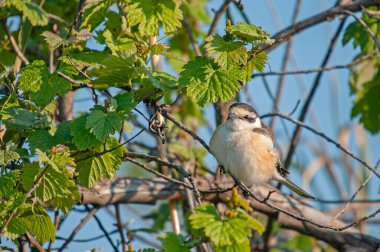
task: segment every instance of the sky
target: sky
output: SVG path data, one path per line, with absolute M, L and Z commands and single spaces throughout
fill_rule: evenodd
M 323 74 L 320 85 L 313 100 L 309 114 L 306 119 L 306 125 L 318 125 L 318 130 L 337 140 L 340 127 L 352 125 L 359 120 L 350 116 L 353 98 L 349 93 L 348 82 L 349 70 L 337 70 Z M 339 19 L 320 24 L 296 35 L 293 40 L 292 53 L 288 70 L 297 70 L 319 68 L 331 38 L 339 23 Z M 258 25 L 273 35 L 289 25 L 296 0 L 270 0 L 266 1 L 258 0 L 243 0 L 245 11 L 253 24 Z M 285 113 L 292 111 L 299 100 L 300 104 L 293 117 L 297 118 L 305 99 L 306 94 L 313 82 L 315 74 L 294 76 L 286 76 L 284 84 L 284 90 L 281 102 L 279 106 L 280 112 Z M 291 167 L 292 179 L 306 189 L 316 194 L 318 198 L 327 199 L 335 199 L 339 196 L 326 177 L 325 169 L 319 169 L 310 184 L 304 184 L 300 173 Z M 272 111 L 272 102 L 260 78 L 255 78 L 247 84 L 247 88 L 257 110 L 261 115 Z M 150 224 L 142 222 L 135 213 L 149 212 L 151 207 L 135 205 L 122 206 L 123 220 L 131 228 L 136 228 Z M 358 52 L 351 44 L 342 47 L 341 37 L 328 65 L 348 64 Z M 334 5 L 335 1 L 320 0 L 316 1 L 303 1 L 300 11 L 298 20 L 302 20 L 320 12 Z M 111 247 L 104 238 L 87 243 L 72 242 L 67 251 L 83 251 L 95 248 L 101 251 L 110 251 Z M 367 133 L 366 135 L 368 142 L 366 155 L 368 163 L 373 165 L 380 156 L 380 147 L 379 134 L 372 135 Z M 326 152 L 331 153 L 331 157 L 337 157 L 342 154 L 333 146 L 303 129 L 301 136 L 301 142 L 310 141 L 317 146 L 324 146 Z M 78 224 L 85 214 L 73 211 L 66 220 L 57 235 L 63 237 L 68 237 L 74 226 Z M 285 47 L 285 43 L 269 54 L 269 65 L 264 71 L 280 71 Z M 91 100 L 82 101 L 91 96 L 90 91 L 82 89 L 75 95 L 75 113 L 86 110 L 93 105 Z M 279 148 L 286 153 L 288 147 L 289 139 L 281 122 L 277 120 L 274 132 L 276 136 Z M 94 220 L 90 220 L 75 238 L 80 239 L 90 238 L 102 234 Z M 309 149 L 298 148 L 292 161 L 296 164 L 308 166 L 312 161 L 313 155 L 309 153 Z M 97 214 L 105 225 L 107 230 L 115 230 L 114 220 L 104 208 Z M 371 197 L 380 198 L 379 192 L 380 184 L 374 177 L 369 183 Z M 270 88 L 275 93 L 279 77 L 266 77 Z M 208 11 L 213 15 L 211 9 L 218 9 L 223 0 L 209 2 Z M 355 153 L 361 153 L 354 138 L 350 137 L 351 142 L 349 149 Z M 231 8 L 234 23 L 243 20 L 236 8 Z M 211 137 L 209 129 L 204 128 L 199 131 L 201 137 L 207 141 Z M 208 118 L 213 118 L 214 113 L 211 105 L 206 105 L 203 111 L 209 115 Z M 152 138 L 147 133 L 143 133 L 138 140 L 149 142 Z M 216 162 L 209 154 L 207 162 L 211 168 L 216 168 Z M 136 249 L 150 246 L 134 240 L 133 244 Z M 313 205 L 325 210 L 333 207 L 315 202 Z M 218 27 L 217 32 L 223 33 L 225 19 L 223 18 Z M 288 132 L 292 134 L 294 127 L 291 123 L 285 122 Z M 123 175 L 128 174 L 123 166 L 118 174 Z M 359 167 L 358 163 L 349 159 L 355 167 Z M 113 234 L 114 240 L 119 239 L 119 234 Z M 211 119 L 210 124 L 215 128 L 215 122 Z M 348 18 L 346 26 L 354 19 Z M 56 242 L 53 247 L 59 247 L 60 242 Z M 340 165 L 333 168 L 341 171 Z M 152 235 L 146 235 L 148 239 L 152 240 Z M 370 227 L 371 234 L 374 228 Z M 246 101 L 244 96 L 241 101 Z M 376 235 L 380 238 L 380 234 Z

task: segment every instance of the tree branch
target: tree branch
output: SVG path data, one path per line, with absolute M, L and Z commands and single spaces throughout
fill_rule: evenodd
M 348 225 L 338 220 L 333 220 L 333 217 L 313 208 L 299 200 L 292 197 L 286 196 L 280 192 L 276 191 L 265 203 L 251 199 L 250 204 L 253 209 L 272 218 L 276 218 L 279 223 L 282 227 L 315 237 L 330 244 L 339 250 L 349 250 L 361 249 L 364 251 L 376 251 L 380 246 L 380 241 L 373 237 L 361 233 L 357 230 L 349 227 L 355 226 L 359 221 L 363 221 L 377 214 L 380 210 L 353 223 Z M 99 183 L 91 189 L 79 187 L 80 192 L 82 196 L 82 204 L 94 204 L 105 205 L 119 203 L 130 203 L 153 204 L 158 200 L 170 199 L 177 200 L 182 200 L 186 198 L 185 190 L 178 186 L 160 179 L 145 179 L 117 178 L 110 181 L 106 181 Z M 215 202 L 223 202 L 229 194 L 209 194 L 205 199 Z M 196 178 L 200 189 L 209 187 L 209 182 L 201 178 Z M 262 195 L 267 195 L 268 188 L 260 187 L 258 189 Z M 338 230 L 347 229 L 343 231 L 330 230 L 323 227 L 329 225 Z M 319 227 L 304 220 L 317 220 Z M 301 217 L 297 219 L 293 218 L 289 218 L 289 213 Z M 270 206 L 275 204 L 276 208 Z
M 342 11 L 347 10 L 352 12 L 356 11 L 361 10 L 362 6 L 366 7 L 380 4 L 380 0 L 360 0 L 347 4 L 343 5 L 335 6 L 327 10 L 305 19 L 294 24 L 280 31 L 271 37 L 277 41 L 272 45 L 267 46 L 263 51 L 270 52 L 282 43 L 286 41 L 291 37 L 313 26 L 326 21 L 330 21 L 334 19 L 334 18 L 342 13 Z

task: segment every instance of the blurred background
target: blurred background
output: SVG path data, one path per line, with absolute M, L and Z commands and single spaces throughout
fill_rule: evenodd
M 329 202 L 349 198 L 369 175 L 369 170 L 320 137 L 302 128 L 300 140 L 290 167 L 290 176 L 295 182 L 318 198 L 311 204 L 324 212 L 335 216 L 343 205 Z M 351 111 L 354 98 L 350 95 L 349 81 L 350 73 L 348 69 L 338 69 L 323 73 L 319 86 L 312 101 L 305 123 L 335 140 L 372 166 L 380 159 L 380 134 L 372 134 L 365 130 L 357 118 L 351 118 Z M 287 70 L 301 70 L 314 69 L 320 66 L 331 39 L 341 21 L 337 18 L 329 22 L 324 22 L 295 35 L 292 40 Z M 263 28 L 273 35 L 291 24 L 297 0 L 269 0 L 265 1 L 245 0 L 243 4 L 245 13 L 250 22 Z M 279 112 L 287 114 L 293 112 L 292 116 L 297 119 L 317 73 L 296 75 L 285 75 L 283 79 L 283 91 L 278 107 Z M 238 99 L 254 106 L 261 115 L 273 112 L 273 99 L 280 81 L 280 76 L 274 75 L 263 78 L 259 76 L 253 78 L 239 94 Z M 110 245 L 99 231 L 97 223 L 92 218 L 77 235 L 67 251 L 83 251 L 95 248 L 99 251 L 112 251 Z M 349 222 L 372 211 L 380 201 L 380 181 L 374 176 L 355 199 L 370 199 L 374 202 L 357 204 L 353 203 L 343 219 Z M 130 230 L 152 227 L 153 221 L 148 218 L 144 219 L 140 218 L 141 213 L 148 214 L 155 210 L 166 211 L 164 201 L 152 206 L 139 205 L 133 204 L 121 205 L 123 221 Z M 276 117 L 273 125 L 278 147 L 285 159 L 295 124 Z M 359 52 L 351 43 L 342 46 L 342 32 L 327 66 L 342 65 L 350 63 Z M 59 237 L 66 238 L 87 213 L 83 206 L 77 206 L 67 217 L 57 235 L 53 248 L 58 248 L 62 243 Z M 316 1 L 300 1 L 301 3 L 297 20 L 302 20 L 332 7 L 336 1 L 318 0 Z M 283 43 L 268 54 L 269 60 L 264 72 L 281 71 L 287 44 Z M 199 129 L 200 136 L 208 142 L 216 125 L 213 105 L 207 105 L 201 109 L 207 122 Z M 93 105 L 90 89 L 80 89 L 75 94 L 74 111 L 76 115 L 89 110 Z M 114 231 L 111 236 L 115 240 L 119 239 L 114 218 L 114 207 L 101 209 L 97 214 L 109 232 Z M 132 246 L 136 249 L 147 247 L 157 247 L 161 245 L 153 234 L 138 231 Z M 118 176 L 152 177 L 153 176 L 129 164 L 123 164 L 119 171 Z M 358 227 L 373 236 L 380 238 L 378 218 L 374 218 Z M 236 5 L 229 5 L 228 14 L 233 23 L 245 20 Z M 136 140 L 148 146 L 155 146 L 155 138 L 148 132 L 144 132 Z M 214 13 L 222 4 L 222 0 L 207 1 L 207 12 L 212 20 Z M 161 64 L 162 70 L 178 76 L 175 69 L 162 57 Z M 209 170 L 215 170 L 218 164 L 209 153 L 204 160 Z M 101 51 L 105 45 L 99 45 L 94 39 L 90 39 L 87 46 Z M 217 33 L 224 34 L 226 15 L 224 15 L 217 28 Z M 133 136 L 140 128 L 132 126 L 126 137 Z M 210 25 L 204 25 L 200 28 L 206 35 Z M 144 104 L 139 104 L 138 108 L 148 115 Z M 144 125 L 148 123 L 137 114 L 138 121 Z M 345 24 L 345 28 L 355 19 L 350 16 Z M 165 229 L 170 231 L 171 227 L 168 222 Z M 271 118 L 266 118 L 265 123 L 270 124 Z M 169 43 L 169 38 L 162 38 L 165 42 Z M 105 99 L 99 93 L 99 98 Z

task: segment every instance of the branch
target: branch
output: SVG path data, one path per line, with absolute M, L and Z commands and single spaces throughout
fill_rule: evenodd
M 339 149 L 363 165 L 376 175 L 379 179 L 380 178 L 380 174 L 366 162 L 361 159 L 354 154 L 349 150 L 345 148 L 339 143 L 334 140 L 323 133 L 318 131 L 302 122 L 298 120 L 294 119 L 287 115 L 279 113 L 271 113 L 261 116 L 261 118 L 276 116 L 280 117 L 294 123 L 298 126 L 302 127 L 310 131 L 326 140 L 328 142 L 333 144 Z
M 377 46 L 377 47 L 380 51 L 380 43 L 376 36 L 373 32 L 362 19 L 361 19 L 354 13 L 348 10 L 342 10 L 342 14 L 343 13 L 353 16 L 363 27 L 366 31 L 372 38 Z
M 40 252 L 45 252 L 45 250 L 37 240 L 36 240 L 27 230 L 26 235 L 30 243 L 31 244 Z
M 225 0 L 223 4 L 221 6 L 215 13 L 215 15 L 211 25 L 208 33 L 207 36 L 213 35 L 216 31 L 216 28 L 220 20 L 220 19 L 225 12 L 226 12 L 231 1 L 232 0 Z
M 25 56 L 18 46 L 16 41 L 10 32 L 6 24 L 6 20 L 1 20 L 3 21 L 0 21 L 9 40 L 12 46 L 14 51 L 16 54 L 21 60 L 25 65 L 29 65 L 30 63 L 28 59 Z
M 326 21 L 330 21 L 334 19 L 334 18 L 342 13 L 342 11 L 347 10 L 352 12 L 356 11 L 361 10 L 362 6 L 367 7 L 373 5 L 378 5 L 380 2 L 379 0 L 358 0 L 348 4 L 343 5 L 335 6 L 327 10 L 305 19 L 294 24 L 280 31 L 271 37 L 277 41 L 272 45 L 267 46 L 264 50 L 267 52 L 269 52 L 274 49 L 282 43 L 288 40 L 288 39 L 296 34 L 301 32 L 313 26 Z
M 373 237 L 360 233 L 357 229 L 350 228 L 358 223 L 366 220 L 377 214 L 380 210 L 355 222 L 349 224 L 349 227 L 344 223 L 338 220 L 333 220 L 333 217 L 326 214 L 292 197 L 286 196 L 277 190 L 265 203 L 251 199 L 250 204 L 253 209 L 272 218 L 277 218 L 278 222 L 282 227 L 315 237 L 330 244 L 339 250 L 344 250 L 351 249 L 353 252 L 356 249 L 362 249 L 366 251 L 376 251 L 380 246 L 380 241 Z M 146 179 L 117 178 L 112 180 L 99 183 L 95 185 L 91 190 L 80 186 L 79 190 L 82 196 L 82 204 L 92 204 L 105 205 L 119 203 L 129 203 L 154 204 L 159 200 L 171 199 L 176 200 L 183 200 L 186 196 L 185 190 L 178 186 L 160 179 Z M 229 194 L 209 194 L 206 199 L 215 202 L 223 202 Z M 199 188 L 203 189 L 208 187 L 209 182 L 201 178 L 196 178 Z M 330 222 L 337 230 L 347 229 L 343 231 L 330 230 L 323 227 L 328 226 Z M 262 187 L 258 188 L 263 195 L 267 194 L 269 188 Z M 319 227 L 306 221 L 307 220 L 317 220 Z M 300 218 L 289 218 L 289 213 L 296 216 L 300 216 Z M 268 206 L 276 203 L 276 208 Z M 232 183 L 224 183 L 229 185 Z
M 194 132 L 185 126 L 180 122 L 173 117 L 167 110 L 163 109 L 164 110 L 160 111 L 163 116 L 174 123 L 176 125 L 184 131 L 193 137 L 193 139 L 197 140 L 200 143 L 211 153 L 210 150 L 210 148 L 206 142 L 202 139 Z
M 78 225 L 73 231 L 64 243 L 58 250 L 58 252 L 62 252 L 67 246 L 74 238 L 76 235 L 83 227 L 96 213 L 98 209 L 99 208 L 92 208 L 85 217 L 85 218 L 81 220 L 81 221 Z
M 348 64 L 331 66 L 325 67 L 321 67 L 313 69 L 302 70 L 288 71 L 276 71 L 259 73 L 255 73 L 252 75 L 252 79 L 253 78 L 261 76 L 285 75 L 289 75 L 308 74 L 333 70 L 344 69 L 350 69 L 354 67 L 356 65 L 372 57 L 379 52 L 379 50 L 375 50 L 360 57 Z
M 308 94 L 302 109 L 299 117 L 299 121 L 303 122 L 305 120 L 309 107 L 318 87 L 319 87 L 320 81 L 322 77 L 323 72 L 319 72 L 314 79 L 313 84 Z M 297 125 L 293 133 L 289 149 L 284 164 L 285 169 L 287 169 L 291 163 L 292 158 L 295 151 L 298 143 L 301 130 L 301 126 Z M 327 64 L 331 56 L 337 42 L 338 38 L 340 34 L 343 29 L 344 25 L 346 19 L 343 19 L 339 25 L 339 26 L 331 40 L 329 46 L 325 55 L 322 62 L 321 67 L 325 67 Z

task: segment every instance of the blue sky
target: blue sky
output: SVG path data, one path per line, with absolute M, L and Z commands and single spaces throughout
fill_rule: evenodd
M 350 117 L 353 97 L 349 93 L 348 82 L 349 72 L 345 70 L 338 70 L 323 74 L 320 85 L 313 100 L 310 112 L 306 120 L 307 125 L 314 125 L 317 121 L 318 129 L 334 139 L 338 139 L 338 132 L 341 127 L 354 124 L 359 120 Z M 331 37 L 337 28 L 340 19 L 318 25 L 294 36 L 292 55 L 288 70 L 299 70 L 319 67 L 324 56 Z M 289 25 L 296 1 L 271 0 L 267 1 L 255 0 L 249 1 L 243 1 L 246 13 L 254 25 L 258 25 L 273 34 Z M 292 110 L 299 99 L 301 105 L 293 116 L 297 118 L 306 95 L 316 75 L 314 74 L 296 76 L 286 76 L 284 84 L 284 90 L 281 103 L 279 107 L 281 112 L 288 113 Z M 260 78 L 256 78 L 247 84 L 249 92 L 259 113 L 263 114 L 272 111 L 272 102 L 269 97 Z M 336 199 L 338 195 L 326 177 L 326 172 L 321 168 L 310 185 L 303 185 L 320 198 L 327 199 Z M 319 1 L 303 1 L 298 20 L 304 19 L 322 11 L 334 5 L 335 1 L 321 0 Z M 328 65 L 348 64 L 359 51 L 354 50 L 352 44 L 343 47 L 340 40 Z M 333 145 L 327 143 L 303 129 L 301 136 L 301 143 L 310 142 L 317 146 L 326 145 L 325 151 L 333 157 L 339 157 L 340 153 Z M 367 149 L 368 164 L 374 164 L 380 156 L 380 147 L 379 134 L 374 135 L 366 134 L 368 142 Z M 88 243 L 80 243 L 72 242 L 67 251 L 82 251 L 94 248 L 110 251 L 110 246 L 104 238 Z M 84 216 L 84 213 L 72 212 L 64 223 L 57 235 L 67 237 Z M 280 71 L 285 47 L 285 43 L 269 54 L 269 62 L 270 68 L 266 67 L 265 71 Z M 308 166 L 314 157 L 308 148 L 298 148 L 292 162 L 299 165 Z M 94 220 L 90 220 L 79 233 L 76 238 L 80 239 L 93 237 L 102 234 Z M 124 221 L 130 223 L 130 227 L 135 228 L 145 225 L 132 210 L 121 206 Z M 281 123 L 277 120 L 275 131 L 279 147 L 286 153 L 288 146 L 289 140 Z M 98 215 L 108 230 L 115 230 L 114 221 L 104 209 Z M 369 184 L 371 198 L 379 198 L 379 181 L 373 178 Z M 75 112 L 84 111 L 93 105 L 91 101 L 77 102 L 75 106 Z M 74 98 L 78 101 L 92 96 L 88 90 L 80 90 Z M 275 93 L 278 77 L 267 77 L 271 91 Z M 291 170 L 292 177 L 298 184 L 302 184 L 301 175 L 297 170 Z M 223 1 L 219 0 L 210 2 L 208 9 L 211 14 L 211 8 L 218 9 Z M 232 11 L 234 22 L 243 21 L 237 10 L 233 6 Z M 349 149 L 356 153 L 360 153 L 356 141 L 351 141 Z M 148 212 L 151 207 L 131 205 L 140 212 Z M 201 129 L 200 134 L 207 141 L 210 137 L 208 129 Z M 203 109 L 213 119 L 213 108 L 209 105 Z M 225 20 L 223 17 L 216 32 L 223 32 Z M 149 142 L 151 138 L 144 132 L 139 140 Z M 216 163 L 210 155 L 207 160 L 212 168 L 216 167 Z M 145 245 L 137 241 L 132 244 L 136 250 Z M 332 206 L 315 203 L 313 204 L 326 210 Z M 286 126 L 291 135 L 294 126 L 286 122 Z M 338 165 L 333 167 L 341 173 L 342 167 Z M 356 168 L 360 167 L 358 163 L 349 159 Z M 115 240 L 119 238 L 118 233 L 112 236 Z M 53 247 L 58 247 L 61 242 L 57 242 Z M 354 20 L 350 17 L 346 25 Z M 125 174 L 125 168 L 122 168 L 121 174 Z M 214 121 L 209 122 L 215 127 Z M 348 180 L 342 183 L 349 184 Z M 147 237 L 152 240 L 152 235 Z

